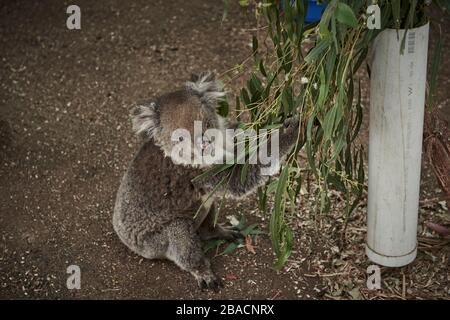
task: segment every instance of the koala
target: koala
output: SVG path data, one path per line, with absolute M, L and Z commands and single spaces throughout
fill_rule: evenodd
M 211 177 L 191 181 L 213 165 L 192 164 L 174 159 L 173 149 L 183 138 L 174 139 L 173 132 L 182 127 L 190 133 L 193 141 L 192 153 L 201 153 L 212 144 L 201 135 L 209 128 L 215 128 L 222 131 L 237 127 L 237 123 L 220 116 L 217 112 L 219 101 L 225 97 L 225 93 L 211 73 L 204 73 L 185 83 L 184 88 L 164 95 L 155 100 L 140 104 L 135 107 L 132 115 L 133 131 L 143 137 L 143 143 L 124 175 L 117 193 L 113 217 L 113 227 L 121 241 L 132 251 L 146 259 L 167 259 L 172 261 L 182 269 L 191 273 L 197 281 L 200 288 L 217 289 L 223 285 L 222 280 L 212 271 L 210 262 L 202 250 L 202 240 L 213 239 L 233 239 L 240 235 L 237 231 L 215 223 L 215 206 L 213 197 L 205 201 L 208 195 L 225 176 L 229 182 L 220 189 L 232 196 L 239 198 L 245 196 L 267 181 L 268 177 L 261 174 L 262 164 L 253 164 L 246 167 L 246 180 L 240 179 L 244 165 L 236 165 L 232 171 L 222 171 Z M 285 123 L 280 132 L 279 153 L 281 157 L 286 156 L 292 149 L 298 136 L 298 120 Z M 196 136 L 192 128 L 195 121 L 199 121 L 204 131 Z

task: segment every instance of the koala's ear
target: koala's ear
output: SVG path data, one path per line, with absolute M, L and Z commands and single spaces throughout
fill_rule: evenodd
M 217 103 L 225 98 L 226 93 L 224 91 L 223 86 L 220 82 L 215 80 L 215 75 L 210 72 L 204 72 L 198 75 L 194 75 L 191 77 L 191 81 L 186 82 L 186 87 L 188 91 L 196 95 L 205 103 L 212 107 L 217 107 Z
M 206 82 L 210 82 L 215 81 L 215 74 L 211 72 L 207 71 L 206 72 L 202 72 L 198 74 L 191 74 L 190 81 L 191 82 L 195 83 L 201 81 Z
M 147 104 L 140 104 L 134 107 L 131 114 L 132 118 L 132 123 L 133 131 L 138 135 L 145 137 L 154 137 L 159 129 L 159 114 L 155 101 Z
M 189 82 L 190 80 L 190 82 L 194 82 L 194 83 L 198 81 L 199 77 L 199 75 L 195 74 L 191 74 Z

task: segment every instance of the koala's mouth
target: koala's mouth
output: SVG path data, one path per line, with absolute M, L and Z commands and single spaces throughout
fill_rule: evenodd
M 199 147 L 202 153 L 205 153 L 210 146 L 210 143 L 208 142 L 203 141 L 200 145 Z
M 212 140 L 204 136 L 200 136 L 202 137 L 198 137 L 195 141 L 195 145 L 201 154 L 204 155 L 211 151 L 215 150 L 214 149 Z

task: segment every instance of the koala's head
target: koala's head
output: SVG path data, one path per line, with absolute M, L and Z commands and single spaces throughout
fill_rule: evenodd
M 198 76 L 193 76 L 191 81 L 186 82 L 184 89 L 166 94 L 151 102 L 139 105 L 134 110 L 132 119 L 134 131 L 145 138 L 151 138 L 164 152 L 166 156 L 170 156 L 174 161 L 188 165 L 196 164 L 192 161 L 197 156 L 211 151 L 215 136 L 209 133 L 215 130 L 223 132 L 230 126 L 227 120 L 217 113 L 218 103 L 225 98 L 225 93 L 219 84 L 211 73 L 204 73 Z M 173 155 L 179 155 L 177 150 L 183 145 L 184 160 L 179 157 L 175 160 Z M 186 150 L 191 153 L 186 155 Z M 186 147 L 190 144 L 190 149 Z

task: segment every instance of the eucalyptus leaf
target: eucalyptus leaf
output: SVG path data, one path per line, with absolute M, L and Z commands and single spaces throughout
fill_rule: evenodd
M 343 2 L 339 2 L 337 5 L 335 12 L 335 16 L 337 20 L 339 22 L 354 28 L 356 28 L 358 24 L 358 22 L 352 8 Z

